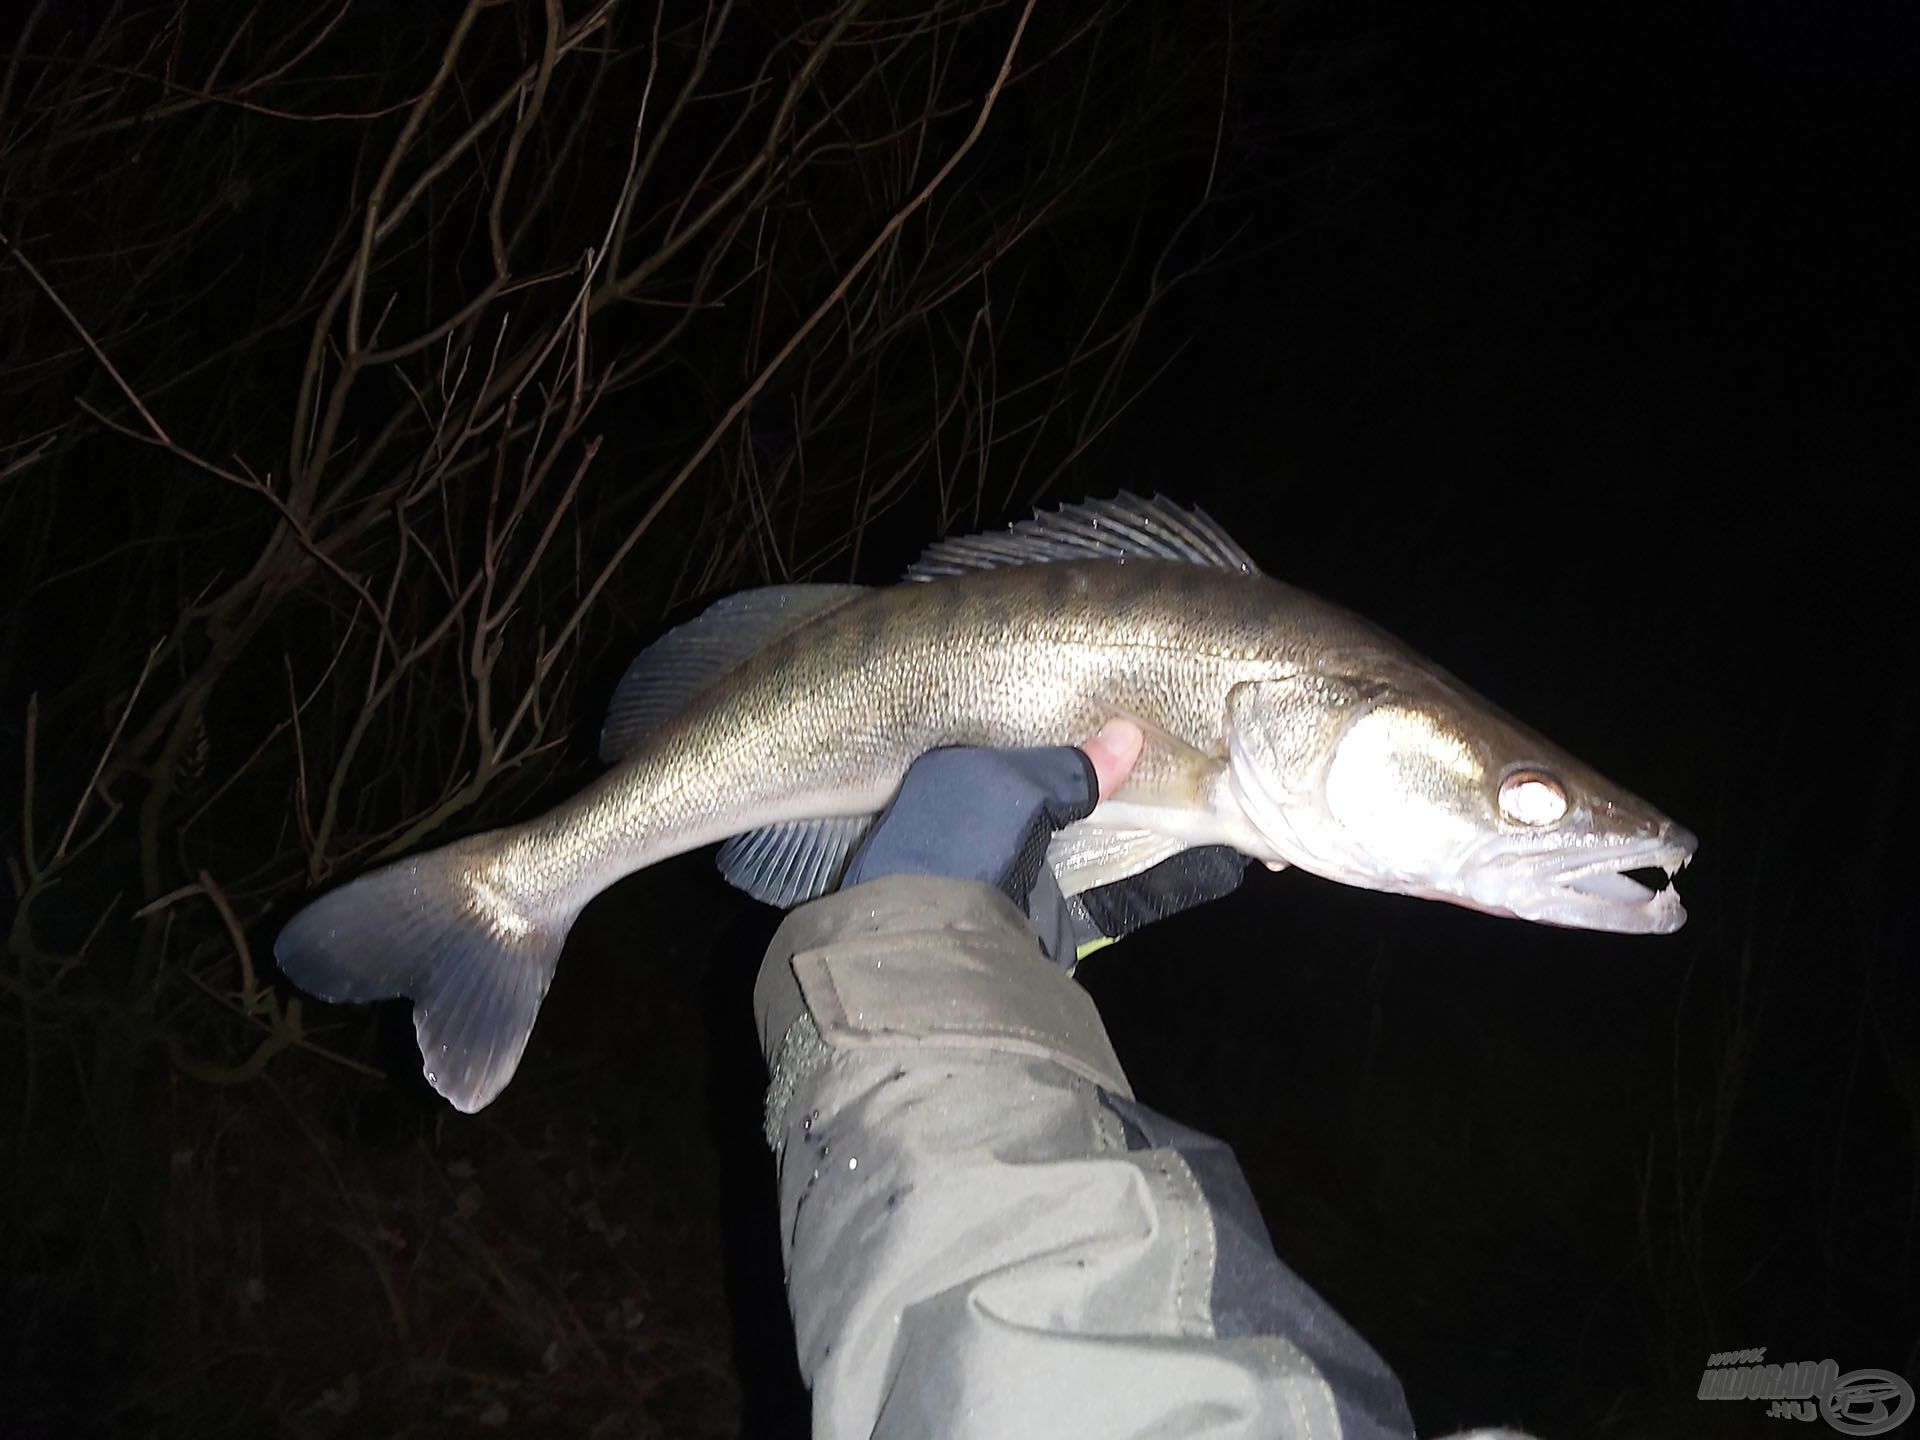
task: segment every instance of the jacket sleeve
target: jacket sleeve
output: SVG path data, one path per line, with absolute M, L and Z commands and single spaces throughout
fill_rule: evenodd
M 772 1075 L 765 1123 L 779 1166 L 783 1244 L 801 1367 L 813 1390 L 815 1440 L 1163 1436 L 1378 1440 L 1414 1433 L 1398 1381 L 1365 1342 L 1275 1256 L 1244 1180 L 1227 1148 L 1136 1104 L 1090 996 L 1044 957 L 1023 915 L 988 885 L 927 875 L 893 875 L 844 890 L 794 911 L 774 939 L 755 992 L 761 1037 Z

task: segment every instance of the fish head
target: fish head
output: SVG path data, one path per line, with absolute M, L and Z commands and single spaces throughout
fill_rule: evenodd
M 1624 933 L 1671 933 L 1685 922 L 1685 910 L 1669 881 L 1696 849 L 1693 834 L 1446 676 L 1418 671 L 1390 678 L 1304 673 L 1236 685 L 1229 695 L 1227 729 L 1231 790 L 1250 823 L 1289 864 L 1346 884 L 1446 901 L 1480 911 L 1555 925 Z

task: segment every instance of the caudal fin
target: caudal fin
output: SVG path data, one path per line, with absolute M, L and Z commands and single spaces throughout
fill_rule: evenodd
M 301 989 L 332 1003 L 365 1003 L 404 996 L 414 1000 L 414 1022 L 427 1080 L 455 1107 L 470 1114 L 489 1104 L 514 1076 L 578 905 L 543 903 L 488 882 L 468 841 L 377 869 L 314 901 L 287 923 L 274 944 L 281 971 Z

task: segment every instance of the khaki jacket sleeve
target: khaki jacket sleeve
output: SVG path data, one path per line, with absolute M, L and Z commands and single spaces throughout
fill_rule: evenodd
M 1136 1104 L 1090 997 L 1042 954 L 1022 915 L 986 885 L 924 876 L 889 876 L 799 908 L 776 935 L 755 991 L 761 1039 L 772 1073 L 766 1132 L 778 1158 L 783 1244 L 801 1368 L 813 1391 L 815 1440 L 1143 1436 L 1331 1440 L 1412 1435 L 1401 1387 L 1383 1362 L 1332 1309 L 1277 1260 L 1229 1150 Z

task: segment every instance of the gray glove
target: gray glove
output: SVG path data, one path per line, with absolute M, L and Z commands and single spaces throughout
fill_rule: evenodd
M 1026 913 L 1047 955 L 1070 969 L 1085 954 L 1147 923 L 1231 892 L 1241 882 L 1248 858 L 1225 846 L 1187 850 L 1140 874 L 1067 899 L 1044 861 L 1052 833 L 1092 813 L 1098 793 L 1092 760 L 1076 746 L 1029 749 L 949 748 L 928 752 L 910 767 L 897 797 L 849 863 L 841 888 L 889 874 L 926 874 L 976 880 L 1000 890 Z

